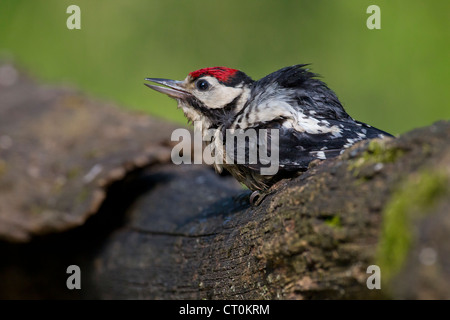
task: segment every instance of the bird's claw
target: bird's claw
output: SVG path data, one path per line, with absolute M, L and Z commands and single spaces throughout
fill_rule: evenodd
M 249 200 L 251 205 L 255 207 L 259 205 L 269 193 L 265 192 L 255 191 L 250 195 L 250 199 Z

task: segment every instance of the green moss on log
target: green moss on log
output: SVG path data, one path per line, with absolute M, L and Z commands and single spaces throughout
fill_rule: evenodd
M 400 157 L 404 154 L 404 151 L 396 147 L 387 147 L 387 140 L 380 140 L 376 139 L 370 141 L 367 150 L 363 152 L 362 158 L 368 161 L 379 163 L 391 163 L 396 161 Z
M 349 170 L 353 171 L 354 176 L 358 176 L 362 167 L 364 167 L 379 164 L 393 163 L 400 157 L 404 154 L 404 151 L 395 146 L 391 146 L 387 145 L 387 140 L 378 139 L 374 139 L 369 142 L 367 149 L 357 159 L 350 163 Z
M 439 172 L 429 171 L 423 171 L 408 179 L 394 194 L 386 206 L 383 215 L 383 222 L 376 260 L 381 269 L 383 282 L 387 282 L 401 270 L 402 266 L 406 259 L 415 238 L 414 222 L 425 215 L 441 196 L 446 193 L 447 185 L 447 178 L 445 174 Z
M 340 228 L 342 226 L 340 217 L 337 215 L 335 215 L 325 220 L 325 224 L 333 228 Z

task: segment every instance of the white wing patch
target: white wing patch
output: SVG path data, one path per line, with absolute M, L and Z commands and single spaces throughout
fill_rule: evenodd
M 322 151 L 318 151 L 316 154 L 318 159 L 322 159 L 325 160 L 326 158 L 325 153 Z
M 296 112 L 297 124 L 295 127 L 298 131 L 306 132 L 311 134 L 332 133 L 336 137 L 341 137 L 342 129 L 335 125 L 332 125 L 326 120 L 317 119 L 313 117 L 307 115 L 301 112 Z

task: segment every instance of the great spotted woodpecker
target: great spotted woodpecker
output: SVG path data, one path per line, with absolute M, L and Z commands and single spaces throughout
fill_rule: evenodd
M 262 175 L 260 171 L 261 163 L 231 163 L 215 164 L 216 171 L 221 172 L 224 167 L 239 181 L 254 191 L 265 191 L 275 183 L 284 178 L 292 177 L 307 169 L 310 162 L 315 159 L 328 159 L 337 156 L 357 142 L 366 139 L 387 137 L 392 135 L 363 123 L 355 120 L 348 115 L 333 91 L 303 64 L 284 68 L 272 73 L 257 81 L 253 80 L 242 71 L 224 67 L 206 68 L 191 72 L 183 81 L 179 81 L 157 78 L 145 79 L 159 85 L 145 84 L 150 88 L 165 94 L 175 99 L 189 121 L 201 121 L 202 132 L 233 130 L 265 129 L 278 130 L 279 169 L 275 175 Z M 217 134 L 207 138 L 217 144 L 223 144 L 222 139 L 217 139 Z M 250 148 L 247 143 L 246 148 Z

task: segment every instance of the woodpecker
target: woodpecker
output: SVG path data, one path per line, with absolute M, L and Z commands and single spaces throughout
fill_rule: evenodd
M 255 192 L 265 192 L 274 184 L 282 179 L 292 177 L 307 170 L 310 162 L 316 159 L 324 160 L 338 156 L 358 141 L 366 139 L 391 137 L 390 134 L 366 124 L 355 120 L 347 114 L 336 95 L 325 83 L 318 79 L 318 75 L 309 71 L 307 63 L 283 68 L 255 81 L 240 70 L 223 67 L 211 67 L 190 72 L 184 80 L 180 81 L 158 78 L 145 78 L 154 83 L 145 85 L 178 101 L 178 107 L 182 109 L 189 122 L 200 121 L 202 133 L 213 131 L 222 133 L 228 130 L 241 130 L 258 129 L 278 130 L 278 147 L 279 169 L 275 175 L 262 175 L 260 171 L 263 163 L 232 163 L 214 164 L 216 171 L 220 173 L 224 167 L 239 181 Z M 226 143 L 214 134 L 209 140 L 218 145 Z M 246 144 L 246 152 L 252 147 Z M 268 134 L 269 141 L 273 134 Z

